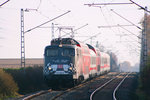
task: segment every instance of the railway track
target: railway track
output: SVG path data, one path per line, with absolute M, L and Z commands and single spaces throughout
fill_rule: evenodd
M 121 84 L 120 81 L 124 82 L 122 80 L 122 78 L 126 76 L 127 78 L 126 74 L 122 74 L 114 73 L 116 74 L 109 73 L 111 74 L 101 76 L 93 79 L 89 81 L 84 82 L 81 84 L 72 88 L 61 91 L 54 91 L 50 89 L 51 90 L 41 91 L 39 92 L 28 96 L 22 99 L 19 100 L 42 100 L 40 99 L 45 100 L 71 100 L 69 99 L 74 100 L 89 100 L 90 97 L 90 100 L 97 100 L 95 96 L 97 96 L 98 91 L 100 91 L 104 89 L 104 91 L 106 86 L 109 87 L 113 87 L 108 85 L 112 85 L 109 83 L 113 83 L 112 84 L 116 82 Z M 81 92 L 82 90 L 83 96 L 84 97 L 80 97 Z M 114 92 L 114 98 L 116 98 L 115 95 L 116 97 L 116 92 Z M 94 89 L 97 88 L 96 90 Z M 104 100 L 106 100 L 105 98 Z M 125 81 L 125 78 L 124 79 Z M 119 89 L 119 86 L 118 87 Z M 116 90 L 117 92 L 117 89 Z
M 124 73 L 122 74 L 121 72 L 120 74 L 106 82 L 95 90 L 95 92 L 94 90 L 90 96 L 90 100 L 100 100 L 98 99 L 105 100 L 117 100 L 116 97 L 117 99 L 116 94 L 117 91 L 121 85 L 125 80 L 128 76 L 128 75 L 132 73 Z
M 37 93 L 30 95 L 22 99 L 23 100 L 32 100 L 30 99 L 35 100 L 33 99 L 37 100 L 37 97 L 41 95 L 49 93 L 50 94 L 52 94 L 51 98 L 48 99 L 53 100 L 55 100 L 64 94 L 71 91 L 81 87 L 84 86 L 84 85 L 94 81 L 95 80 L 91 80 L 89 81 L 85 81 L 77 86 L 76 86 L 72 88 L 66 89 L 68 90 L 60 91 L 54 91 L 51 89 L 43 91 L 41 91 Z M 42 96 L 41 98 L 43 98 Z M 40 100 L 40 99 L 39 98 L 39 100 Z

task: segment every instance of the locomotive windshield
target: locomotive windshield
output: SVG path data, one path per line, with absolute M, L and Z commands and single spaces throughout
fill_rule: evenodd
M 48 57 L 53 56 L 74 56 L 75 54 L 75 52 L 73 48 L 50 48 L 46 50 L 46 56 L 50 56 Z
M 74 56 L 75 54 L 74 53 L 74 49 L 68 48 L 64 48 L 62 51 L 62 56 Z
M 58 56 L 58 49 L 54 48 L 50 48 L 52 49 L 47 49 L 46 54 L 46 56 Z

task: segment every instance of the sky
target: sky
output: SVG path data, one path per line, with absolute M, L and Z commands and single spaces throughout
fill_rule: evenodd
M 127 5 L 102 5 L 98 7 L 88 6 L 83 4 L 102 3 L 130 3 L 130 0 L 11 0 L 4 5 L 0 7 L 0 58 L 20 58 L 21 55 L 20 50 L 21 45 L 20 41 L 21 33 L 21 27 L 20 12 L 21 8 L 25 10 L 26 9 L 30 9 L 28 13 L 24 11 L 24 30 L 26 31 L 45 22 L 54 18 L 68 11 L 72 11 L 42 26 L 48 28 L 37 28 L 29 32 L 25 33 L 25 58 L 43 58 L 43 55 L 45 46 L 49 45 L 52 38 L 51 28 L 51 24 L 54 23 L 55 28 L 54 30 L 56 39 L 59 35 L 58 27 L 64 26 L 73 28 L 74 30 L 79 28 L 84 25 L 89 24 L 83 28 L 79 30 L 75 31 L 75 40 L 83 41 L 92 36 L 99 33 L 92 41 L 92 45 L 96 45 L 97 40 L 99 44 L 104 46 L 106 50 L 112 51 L 117 55 L 119 62 L 128 61 L 132 64 L 139 62 L 140 56 L 140 44 L 140 40 L 135 36 L 136 35 L 139 36 L 141 31 L 137 27 L 133 26 L 119 27 L 112 28 L 108 27 L 103 27 L 101 26 L 122 25 L 130 25 L 132 24 L 120 17 L 113 12 L 115 12 L 127 19 L 136 25 L 141 27 L 140 23 L 144 15 L 144 11 L 139 9 L 140 8 L 133 4 Z M 150 0 L 132 0 L 145 8 L 146 5 L 150 9 Z M 68 30 L 61 31 L 61 35 L 67 34 L 64 32 L 71 32 Z M 0 4 L 1 4 L 7 0 L 0 0 Z M 91 40 L 89 40 L 84 43 L 91 43 Z M 132 35 L 133 32 L 135 35 Z

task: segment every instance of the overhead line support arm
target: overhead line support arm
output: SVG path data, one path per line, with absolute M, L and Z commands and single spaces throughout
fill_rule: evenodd
M 4 2 L 5 3 L 0 4 L 0 7 L 7 3 L 7 2 L 11 0 L 8 0 Z
M 139 29 L 142 30 L 142 28 L 136 25 L 130 21 L 119 14 L 112 9 L 110 10 L 117 15 L 130 23 L 135 26 Z
M 130 0 L 131 2 L 139 7 L 147 12 L 149 12 L 150 14 L 150 11 L 149 11 L 143 7 L 131 0 Z
M 130 4 L 134 4 L 132 3 L 93 3 L 91 4 L 83 4 L 86 5 L 90 6 L 99 5 L 121 5 Z
M 133 33 L 125 28 L 119 25 L 117 26 L 119 26 L 133 35 L 139 38 L 140 39 L 142 38 L 138 36 Z
M 41 26 L 46 24 L 62 16 L 72 11 L 68 11 L 52 19 L 41 24 L 28 30 L 23 33 L 25 33 L 29 32 L 35 29 L 40 27 Z

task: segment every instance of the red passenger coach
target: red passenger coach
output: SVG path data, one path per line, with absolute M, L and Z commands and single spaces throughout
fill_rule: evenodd
M 100 55 L 101 62 L 100 71 L 102 74 L 110 71 L 110 57 L 107 53 L 101 52 L 100 51 L 101 57 Z
M 95 77 L 97 74 L 97 65 L 98 67 L 97 58 L 98 58 L 97 53 L 94 47 L 88 44 L 87 44 L 89 48 L 90 54 L 90 62 L 89 73 L 89 77 Z

